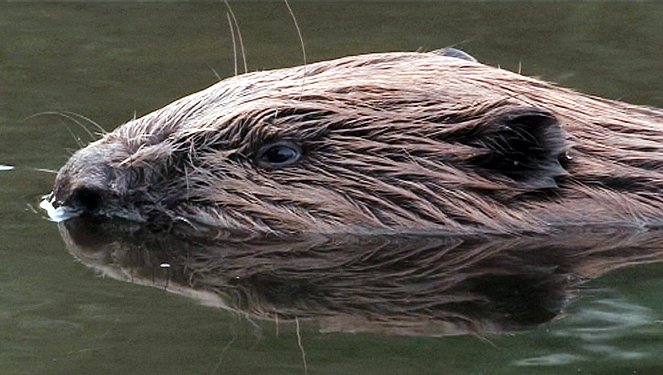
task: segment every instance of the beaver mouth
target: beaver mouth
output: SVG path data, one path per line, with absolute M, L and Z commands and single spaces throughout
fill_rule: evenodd
M 41 202 L 40 200 L 39 207 L 44 210 L 45 210 L 50 220 L 59 223 L 78 216 L 82 213 L 82 210 L 70 207 L 63 205 L 55 199 L 55 194 L 51 192 L 50 194 L 43 196 Z
M 73 218 L 80 217 L 109 218 L 113 217 L 136 222 L 144 222 L 147 220 L 135 209 L 126 208 L 122 209 L 110 210 L 104 207 L 105 200 L 100 192 L 87 188 L 81 188 L 74 191 L 66 202 L 59 201 L 54 191 L 42 197 L 39 207 L 45 210 L 50 220 L 60 223 Z
M 40 207 L 46 210 L 52 220 L 59 222 L 72 217 L 83 215 L 97 216 L 103 212 L 103 207 L 108 199 L 104 196 L 100 189 L 83 186 L 83 187 L 70 188 L 66 187 L 57 188 L 51 193 L 43 198 Z

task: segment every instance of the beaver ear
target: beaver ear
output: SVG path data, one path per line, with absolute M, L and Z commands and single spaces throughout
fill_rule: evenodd
M 469 54 L 461 50 L 450 47 L 445 48 L 432 51 L 434 53 L 443 56 L 456 58 L 474 62 L 478 62 L 475 58 Z
M 507 107 L 496 111 L 487 117 L 488 121 L 479 133 L 477 140 L 483 148 L 490 150 L 474 160 L 480 167 L 488 170 L 492 173 L 499 173 L 508 177 L 517 182 L 520 186 L 532 189 L 556 188 L 557 184 L 554 178 L 568 174 L 560 164 L 558 158 L 561 153 L 565 148 L 565 141 L 563 133 L 555 116 L 551 113 L 541 109 L 530 107 Z

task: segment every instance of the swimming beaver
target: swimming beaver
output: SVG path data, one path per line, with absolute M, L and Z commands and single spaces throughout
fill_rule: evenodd
M 388 53 L 354 56 L 285 69 L 251 73 L 229 78 L 141 118 L 129 122 L 75 153 L 59 172 L 50 201 L 63 212 L 99 216 L 115 216 L 159 225 L 182 221 L 195 225 L 280 234 L 307 232 L 528 233 L 547 232 L 552 226 L 598 224 L 649 227 L 663 225 L 663 110 L 592 97 L 480 63 L 458 51 L 444 50 L 425 53 Z

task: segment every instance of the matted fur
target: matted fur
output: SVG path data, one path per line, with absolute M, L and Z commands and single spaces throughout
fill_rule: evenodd
M 118 216 L 156 223 L 178 220 L 224 228 L 273 233 L 314 232 L 380 233 L 385 232 L 491 233 L 547 232 L 552 226 L 575 224 L 601 224 L 646 227 L 663 225 L 663 110 L 592 97 L 511 72 L 434 53 L 384 53 L 349 57 L 286 69 L 252 73 L 230 78 L 120 127 L 76 153 L 61 170 L 55 183 L 54 199 L 62 205 L 77 206 L 72 197 L 83 188 L 99 194 L 99 204 L 88 210 L 95 215 Z M 300 145 L 304 153 L 299 163 L 278 169 L 264 169 L 253 163 L 260 146 L 279 140 L 290 140 Z

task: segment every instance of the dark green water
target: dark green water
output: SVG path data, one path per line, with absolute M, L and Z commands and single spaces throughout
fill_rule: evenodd
M 402 337 L 377 334 L 321 333 L 316 326 L 301 322 L 301 348 L 292 323 L 260 323 L 159 290 L 99 277 L 98 273 L 76 262 L 66 250 L 55 225 L 33 210 L 40 195 L 49 192 L 54 175 L 36 169 L 57 169 L 77 145 L 72 133 L 86 143 L 89 138 L 81 128 L 65 118 L 44 113 L 64 111 L 82 114 L 110 129 L 134 116 L 143 114 L 215 82 L 215 72 L 222 78 L 233 74 L 232 44 L 223 4 L 6 4 L 0 4 L 0 164 L 16 168 L 0 171 L 0 374 L 256 374 L 304 374 L 329 374 L 663 374 L 663 266 L 655 264 L 614 271 L 585 285 L 580 295 L 557 320 L 536 329 L 509 335 L 433 337 Z M 600 96 L 663 108 L 663 6 L 656 3 L 408 3 L 294 2 L 293 7 L 303 31 L 309 61 L 365 52 L 430 49 L 456 44 L 484 62 L 536 76 Z M 284 3 L 233 3 L 243 34 L 249 68 L 254 70 L 302 64 L 301 45 Z

